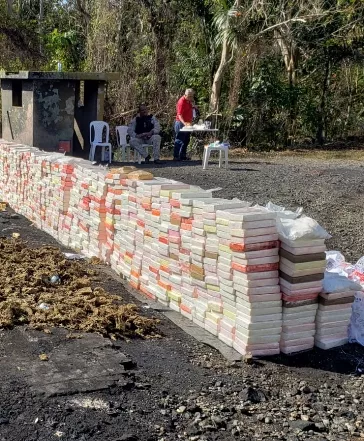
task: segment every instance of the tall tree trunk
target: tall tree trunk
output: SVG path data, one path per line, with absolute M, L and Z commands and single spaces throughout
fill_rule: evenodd
M 297 116 L 297 103 L 296 90 L 297 80 L 298 50 L 295 43 L 291 38 L 287 37 L 282 29 L 276 29 L 275 34 L 276 40 L 281 52 L 286 68 L 290 92 L 289 111 L 289 118 L 287 130 L 286 141 L 287 145 L 290 145 L 294 136 Z
M 44 0 L 39 0 L 39 43 L 39 48 L 41 55 L 43 52 L 43 40 L 42 42 L 43 36 L 43 27 L 44 9 Z
M 233 73 L 233 77 L 231 83 L 229 94 L 229 107 L 230 117 L 232 117 L 238 104 L 239 100 L 239 93 L 241 88 L 243 67 L 244 65 L 243 51 L 241 50 L 239 54 L 236 57 Z
M 167 76 L 168 56 L 171 50 L 172 32 L 177 23 L 177 14 L 174 14 L 162 1 L 161 5 L 154 1 L 148 0 L 142 0 L 142 3 L 148 11 L 148 20 L 154 36 L 155 42 L 155 65 L 156 83 L 155 87 L 156 93 L 156 99 L 159 103 L 164 105 L 167 100 L 167 92 L 168 80 Z
M 81 16 L 81 18 L 82 24 L 85 30 L 88 31 L 89 25 L 91 21 L 91 17 L 90 13 L 86 10 L 86 3 L 88 3 L 83 0 L 76 0 L 76 8 L 80 14 Z
M 296 91 L 297 83 L 297 65 L 298 53 L 297 49 L 294 44 L 291 44 L 289 70 L 288 69 L 290 94 L 289 97 L 289 121 L 287 133 L 287 145 L 291 146 L 295 137 L 297 116 L 297 95 Z
M 122 50 L 122 39 L 123 35 L 122 31 L 123 27 L 122 10 L 122 4 L 120 1 L 119 8 L 118 17 L 119 25 L 118 23 L 117 41 L 116 45 L 117 49 L 117 53 L 118 53 L 114 60 L 114 65 L 113 70 L 116 71 L 121 64 Z
M 11 16 L 15 13 L 14 12 L 13 6 L 14 0 L 7 0 L 7 12 L 9 16 Z
M 210 98 L 210 113 L 217 112 L 219 107 L 219 101 L 220 97 L 223 78 L 224 73 L 229 62 L 229 58 L 230 50 L 228 40 L 228 36 L 227 31 L 224 36 L 222 47 L 222 51 L 219 66 L 214 76 L 212 84 L 212 88 Z
M 160 31 L 155 32 L 156 43 L 155 52 L 156 74 L 157 83 L 156 87 L 158 90 L 158 100 L 160 104 L 164 105 L 167 101 L 167 88 L 168 84 L 167 77 L 167 65 L 168 61 L 167 57 L 170 49 L 170 44 L 166 41 L 166 37 L 163 33 L 163 29 Z
M 219 108 L 219 103 L 221 92 L 223 77 L 225 72 L 228 65 L 232 59 L 231 48 L 229 42 L 229 33 L 228 29 L 225 29 L 223 37 L 221 57 L 219 66 L 216 71 L 213 78 L 211 91 L 210 98 L 210 102 L 209 109 L 211 113 L 217 112 Z M 232 11 L 238 11 L 241 5 L 241 0 L 235 0 L 233 5 L 228 14 Z M 229 24 L 225 25 L 229 27 Z
M 344 136 L 348 136 L 348 127 L 351 116 L 353 100 L 354 99 L 354 95 L 356 95 L 358 87 L 359 73 L 359 69 L 360 68 L 356 67 L 355 75 L 355 79 L 353 82 L 353 78 L 349 78 L 350 85 L 349 86 L 349 99 L 347 107 L 347 113 L 344 122 L 343 128 L 343 132 Z
M 326 60 L 325 71 L 323 81 L 323 85 L 322 89 L 321 100 L 318 115 L 318 121 L 316 137 L 317 142 L 321 145 L 325 144 L 326 136 L 326 126 L 327 128 L 326 119 L 326 113 L 327 95 L 329 88 L 330 83 L 331 63 L 330 59 L 329 54 L 326 54 Z

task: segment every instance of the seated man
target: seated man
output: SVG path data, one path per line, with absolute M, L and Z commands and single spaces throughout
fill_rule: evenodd
M 140 153 L 143 158 L 145 158 L 145 162 L 149 163 L 151 156 L 147 153 L 145 148 L 143 145 L 153 145 L 153 156 L 155 164 L 160 164 L 161 162 L 159 158 L 160 154 L 161 136 L 159 135 L 160 131 L 160 124 L 156 117 L 148 114 L 148 109 L 146 105 L 139 105 L 138 114 L 131 122 L 128 129 L 128 133 L 131 137 L 130 142 L 130 146 Z

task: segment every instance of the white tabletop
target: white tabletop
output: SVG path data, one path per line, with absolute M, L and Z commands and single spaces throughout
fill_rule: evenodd
M 216 129 L 200 128 L 196 128 L 189 126 L 184 126 L 181 130 L 181 131 L 190 132 L 217 132 L 220 130 Z

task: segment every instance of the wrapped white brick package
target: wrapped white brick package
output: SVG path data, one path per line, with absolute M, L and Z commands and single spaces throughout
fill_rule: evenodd
M 349 313 L 349 303 L 322 300 L 315 325 L 315 318 L 318 307 L 317 296 L 321 292 L 325 243 L 287 243 L 283 241 L 280 256 L 275 214 L 262 207 L 252 207 L 245 201 L 214 198 L 212 193 L 199 187 L 161 178 L 146 180 L 131 179 L 124 169 L 104 169 L 93 166 L 87 161 L 62 155 L 42 152 L 35 148 L 0 140 L 0 195 L 11 207 L 62 243 L 89 257 L 95 256 L 110 264 L 113 269 L 127 279 L 133 288 L 171 308 L 205 329 L 242 354 L 268 355 L 305 349 L 313 346 L 315 330 L 317 326 L 316 344 L 323 347 L 335 344 L 344 339 L 344 322 L 337 333 L 331 334 L 331 323 L 345 308 L 345 321 Z
M 345 289 L 340 292 L 322 292 L 319 296 L 319 304 L 318 311 L 316 315 L 316 326 L 315 345 L 322 349 L 330 349 L 334 347 L 340 346 L 348 342 L 348 329 L 351 317 L 352 309 L 352 303 L 354 302 L 356 290 Z
M 326 265 L 325 246 L 324 240 L 312 240 L 308 241 L 300 240 L 291 241 L 281 237 L 280 260 L 280 283 L 283 301 L 283 326 L 280 345 L 282 353 L 292 353 L 313 348 L 315 340 L 316 328 L 315 318 L 318 308 L 318 298 L 319 294 L 322 290 L 324 274 Z
M 217 235 L 219 239 L 219 248 L 218 267 L 223 303 L 223 311 L 224 317 L 221 324 L 220 338 L 228 344 L 232 345 L 237 351 L 243 354 L 250 353 L 254 355 L 271 355 L 279 353 L 279 344 L 282 325 L 282 308 L 278 274 L 279 259 L 278 252 L 278 237 L 275 219 L 275 213 L 267 211 L 263 208 L 252 208 L 244 207 L 218 210 L 216 214 L 217 230 Z

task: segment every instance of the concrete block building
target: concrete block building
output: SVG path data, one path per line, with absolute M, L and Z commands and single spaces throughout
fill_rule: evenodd
M 1 72 L 2 126 L 2 137 L 7 140 L 34 146 L 47 151 L 59 151 L 60 145 L 68 145 L 71 153 L 77 156 L 87 157 L 90 148 L 89 133 L 89 125 L 92 120 L 103 120 L 104 112 L 105 89 L 108 81 L 119 80 L 119 75 L 115 73 L 55 72 L 39 72 L 21 71 L 19 72 Z

